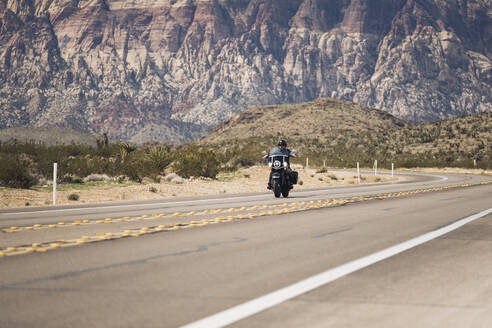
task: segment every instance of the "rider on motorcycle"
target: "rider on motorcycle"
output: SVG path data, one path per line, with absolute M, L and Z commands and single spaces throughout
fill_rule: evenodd
M 287 148 L 287 144 L 285 140 L 281 139 L 278 143 L 278 147 L 272 150 L 269 155 L 288 155 L 287 160 L 288 169 L 290 172 L 290 157 L 296 157 L 294 152 Z M 271 180 L 273 171 L 270 171 L 270 175 L 269 177 L 267 189 L 272 189 Z

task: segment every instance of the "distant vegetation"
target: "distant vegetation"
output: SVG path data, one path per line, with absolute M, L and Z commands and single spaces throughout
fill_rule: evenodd
M 315 136 L 286 136 L 290 148 L 295 148 L 299 156 L 292 162 L 300 164 L 304 164 L 308 156 L 310 165 L 319 167 L 323 165 L 334 167 L 354 167 L 358 161 L 361 166 L 372 167 L 374 160 L 378 160 L 378 167 L 390 168 L 392 162 L 397 167 L 411 168 L 416 167 L 454 167 L 492 169 L 492 112 L 482 114 L 415 126 L 408 125 L 392 128 L 386 131 L 364 131 L 340 134 L 335 137 L 322 139 Z M 260 162 L 257 155 L 263 150 L 271 149 L 280 136 L 260 136 L 225 140 L 208 144 L 208 146 L 220 149 L 231 157 L 233 165 L 249 165 Z
M 271 106 L 251 109 L 223 124 L 199 142 L 180 145 L 172 144 L 135 145 L 122 142 L 110 142 L 107 137 L 95 138 L 95 145 L 81 144 L 49 145 L 39 142 L 12 139 L 0 142 L 0 185 L 17 188 L 29 188 L 34 185 L 52 179 L 53 163 L 58 162 L 59 183 L 81 183 L 100 180 L 93 178 L 104 174 L 116 181 L 130 180 L 140 182 L 146 177 L 157 182 L 165 172 L 174 172 L 187 179 L 192 176 L 215 178 L 220 171 L 231 171 L 241 167 L 264 163 L 260 152 L 272 149 L 280 138 L 286 138 L 290 147 L 297 150 L 298 158 L 294 159 L 293 163 L 304 164 L 307 156 L 311 166 L 354 167 L 358 161 L 362 167 L 371 167 L 377 158 L 379 167 L 390 168 L 393 162 L 397 167 L 455 167 L 474 168 L 492 169 L 492 113 L 485 113 L 414 126 L 397 119 L 386 113 L 361 106 L 331 99 L 296 105 Z
M 342 167 L 354 167 L 358 161 L 362 166 L 371 167 L 377 158 L 380 167 L 390 168 L 392 162 L 398 167 L 458 167 L 471 168 L 475 167 L 486 169 L 492 168 L 492 113 L 488 112 L 420 125 L 411 125 L 384 112 L 344 101 L 332 99 L 319 99 L 313 102 L 294 105 L 284 105 L 253 108 L 240 114 L 216 128 L 212 133 L 204 138 L 201 142 L 230 154 L 235 164 L 251 165 L 253 160 L 258 162 L 256 154 L 264 150 L 271 149 L 279 138 L 286 138 L 290 148 L 296 148 L 299 156 L 293 161 L 303 165 L 307 156 L 311 165 L 320 166 L 325 162 L 327 166 Z
M 73 143 L 78 144 L 87 144 L 95 146 L 96 144 L 96 137 L 93 135 L 76 131 L 68 128 L 50 127 L 43 128 L 25 127 L 18 127 L 14 128 L 0 129 L 0 142 L 6 142 L 14 139 L 20 142 L 33 141 L 40 142 L 46 145 L 50 145 L 69 144 Z
M 114 181 L 120 181 L 129 180 L 141 183 L 144 178 L 149 178 L 155 181 L 159 181 L 161 175 L 167 170 L 173 171 L 186 178 L 191 176 L 215 178 L 219 171 L 223 156 L 212 149 L 194 144 L 175 146 L 161 144 L 155 145 L 140 146 L 124 143 L 98 142 L 96 147 L 88 145 L 75 144 L 50 146 L 40 143 L 11 140 L 7 142 L 0 142 L 0 185 L 16 188 L 29 188 L 38 183 L 52 179 L 54 162 L 58 162 L 58 179 L 60 183 L 83 183 L 83 178 L 87 177 L 86 181 L 103 181 L 102 177 L 95 180 L 94 176 L 98 177 L 103 174 L 112 177 Z

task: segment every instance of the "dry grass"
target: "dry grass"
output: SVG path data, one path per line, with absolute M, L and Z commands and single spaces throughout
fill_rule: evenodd
M 447 166 L 473 168 L 475 159 L 477 167 L 491 169 L 492 162 L 492 112 L 485 112 L 426 124 L 410 125 L 386 113 L 366 107 L 333 99 L 318 99 L 312 102 L 290 105 L 282 105 L 251 108 L 237 115 L 219 126 L 201 141 L 217 148 L 238 149 L 237 154 L 253 148 L 257 152 L 261 151 L 260 147 L 269 149 L 281 136 L 287 139 L 289 146 L 297 149 L 299 157 L 322 158 L 327 160 L 328 165 L 344 167 L 357 162 L 367 165 L 375 159 L 384 159 L 389 163 L 393 162 L 400 167 L 442 167 Z
M 385 131 L 391 128 L 406 126 L 407 123 L 383 111 L 341 100 L 329 98 L 321 98 L 313 101 L 299 104 L 276 105 L 251 108 L 235 116 L 217 127 L 202 140 L 206 142 L 218 142 L 230 139 L 242 139 L 269 134 L 274 135 L 309 137 L 315 136 L 322 140 L 332 140 L 341 134 L 351 134 L 365 132 Z
M 126 200 L 140 200 L 169 198 L 183 196 L 233 194 L 256 192 L 267 192 L 266 186 L 269 173 L 269 168 L 262 166 L 255 166 L 230 173 L 220 173 L 217 180 L 199 178 L 187 180 L 182 184 L 176 184 L 168 182 L 141 184 L 96 183 L 84 185 L 61 185 L 57 193 L 57 204 L 62 205 L 84 203 L 97 203 Z M 354 172 L 329 170 L 325 173 L 316 173 L 315 169 L 294 168 L 299 172 L 299 180 L 304 183 L 296 185 L 293 190 L 320 188 L 332 186 L 352 185 L 358 183 Z M 52 189 L 44 187 L 33 190 L 25 190 L 5 188 L 0 188 L 0 208 L 25 207 L 27 202 L 31 206 L 41 206 L 52 205 Z M 391 177 L 382 175 L 378 176 L 363 174 L 361 183 L 390 182 Z M 72 194 L 79 195 L 79 201 L 71 201 L 67 198 Z M 150 191 L 155 187 L 155 192 Z

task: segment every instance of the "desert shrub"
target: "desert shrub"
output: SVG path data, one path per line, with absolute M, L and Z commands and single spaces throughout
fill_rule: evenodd
M 73 177 L 70 175 L 66 175 L 68 174 L 64 175 L 65 176 L 61 177 L 60 182 L 63 183 L 72 183 Z
M 177 152 L 173 166 L 175 172 L 181 176 L 187 178 L 194 176 L 201 176 L 205 177 L 216 178 L 219 170 L 220 160 L 219 162 L 217 153 L 211 150 L 200 148 L 194 145 L 190 145 L 177 151 Z
M 79 184 L 83 184 L 84 182 L 85 181 L 81 178 L 80 177 L 68 174 L 65 174 L 60 180 L 60 182 L 65 183 Z
M 126 176 L 132 181 L 138 182 L 141 183 L 144 177 L 144 174 L 142 174 L 142 167 L 140 162 L 136 160 L 127 160 L 122 166 L 121 172 Z
M 150 171 L 157 174 L 162 172 L 172 161 L 172 157 L 169 151 L 166 147 L 160 146 L 156 146 L 147 148 L 145 153 L 145 157 L 144 157 L 148 164 Z
M 117 169 L 114 162 L 111 158 L 107 157 L 96 156 L 94 157 L 93 157 L 88 160 L 89 164 L 90 173 L 106 174 L 112 176 L 116 175 L 118 170 Z
M 71 193 L 68 197 L 68 200 L 74 201 L 78 201 L 79 199 L 79 195 L 74 193 L 72 195 Z
M 150 187 L 149 191 L 153 193 L 156 193 L 157 191 L 157 189 L 156 188 L 152 186 L 153 187 Z
M 324 167 L 316 171 L 316 173 L 326 173 L 327 171 L 328 170 Z
M 150 175 L 148 168 L 142 160 L 142 159 L 137 153 L 133 153 L 128 156 L 122 164 L 121 169 L 121 173 L 128 177 L 132 181 L 136 182 L 141 183 L 144 177 Z
M 136 146 L 125 142 L 122 142 L 118 145 L 120 146 L 120 150 L 127 154 L 129 154 L 136 150 L 137 148 Z
M 228 173 L 234 172 L 238 170 L 238 166 L 234 165 L 224 164 L 226 165 L 223 165 L 220 169 L 221 172 L 230 172 Z
M 97 172 L 93 172 L 93 168 L 91 165 L 91 159 L 84 156 L 77 156 L 73 158 L 69 158 L 67 162 L 66 163 L 66 171 L 69 175 L 70 174 L 79 176 L 84 177 Z
M 248 154 L 242 153 L 241 153 L 237 155 L 237 156 L 234 160 L 235 167 L 236 166 L 249 167 L 254 165 L 259 161 L 253 157 L 248 156 Z
M 19 188 L 28 189 L 37 183 L 36 177 L 32 175 L 29 161 L 24 159 L 19 156 L 0 156 L 0 185 L 1 185 L 13 188 Z
M 232 171 L 236 170 L 238 166 L 247 167 L 257 164 L 263 163 L 262 152 L 269 149 L 272 145 L 266 146 L 263 140 L 256 138 L 248 138 L 241 140 L 232 140 L 223 145 L 223 158 L 221 158 L 227 162 L 224 166 L 228 171 Z M 208 146 L 211 148 L 214 146 Z

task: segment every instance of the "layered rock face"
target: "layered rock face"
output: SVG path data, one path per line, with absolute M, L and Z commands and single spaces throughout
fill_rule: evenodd
M 0 128 L 26 125 L 39 126 L 59 125 L 96 133 L 107 131 L 114 137 L 141 142 L 148 140 L 177 141 L 194 139 L 204 134 L 210 127 L 251 106 L 309 101 L 321 97 L 340 98 L 382 109 L 396 116 L 415 122 L 433 120 L 492 109 L 492 0 L 132 0 L 0 0 Z

